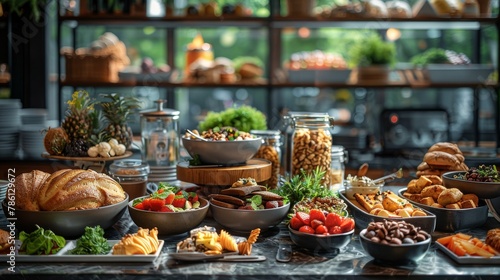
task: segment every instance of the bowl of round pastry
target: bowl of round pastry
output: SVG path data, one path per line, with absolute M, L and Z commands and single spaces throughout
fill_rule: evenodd
M 72 169 L 63 169 L 50 174 L 39 170 L 35 170 L 16 176 L 14 184 L 16 191 L 15 201 L 7 199 L 2 202 L 3 210 L 7 218 L 17 218 L 16 225 L 17 229 L 29 232 L 35 230 L 38 226 L 65 237 L 74 237 L 81 236 L 87 226 L 100 226 L 104 229 L 109 228 L 121 218 L 128 202 L 128 196 L 117 182 L 107 175 L 90 170 Z

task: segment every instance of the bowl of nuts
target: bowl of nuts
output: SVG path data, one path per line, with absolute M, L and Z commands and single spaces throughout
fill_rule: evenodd
M 191 134 L 187 134 L 182 137 L 182 143 L 184 147 L 189 154 L 198 165 L 217 165 L 226 166 L 243 165 L 257 153 L 262 143 L 262 138 L 258 137 L 246 132 L 239 131 L 233 128 L 228 127 L 220 128 L 216 127 L 207 131 L 203 131 L 200 135 L 196 130 L 191 131 L 200 137 L 196 137 Z
M 368 254 L 378 261 L 389 264 L 401 265 L 411 263 L 415 263 L 422 259 L 426 254 L 430 247 L 432 239 L 429 233 L 414 225 L 403 221 L 395 221 L 385 220 L 381 222 L 371 222 L 368 227 L 362 230 L 359 235 L 360 241 L 363 248 Z

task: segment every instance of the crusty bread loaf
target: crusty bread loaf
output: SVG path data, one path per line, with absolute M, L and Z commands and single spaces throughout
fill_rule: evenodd
M 117 203 L 125 199 L 125 193 L 119 184 L 107 175 L 100 174 L 92 170 L 70 169 L 65 169 L 54 172 L 46 179 L 38 194 L 38 203 L 41 210 L 50 211 L 73 210 L 91 209 L 113 204 Z
M 17 176 L 14 184 L 16 191 L 16 208 L 26 210 L 32 211 L 36 211 L 40 210 L 37 200 L 38 193 L 43 184 L 50 174 L 39 170 L 34 170 L 27 173 L 23 173 Z

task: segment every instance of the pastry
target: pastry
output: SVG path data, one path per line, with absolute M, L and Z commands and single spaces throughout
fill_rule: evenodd
M 0 254 L 4 255 L 5 254 L 9 253 L 11 245 L 9 242 L 10 235 L 9 232 L 2 229 L 0 229 Z M 13 247 L 13 242 L 12 245 Z
M 139 228 L 137 233 L 132 234 L 128 234 L 125 236 L 117 243 L 113 247 L 113 255 L 144 255 L 153 254 L 157 251 L 159 246 L 158 233 L 158 229 L 154 228 L 150 230 L 148 229 Z
M 490 246 L 498 252 L 500 252 L 500 228 L 495 228 L 497 229 L 492 229 L 487 232 L 487 237 L 486 235 L 485 243 Z

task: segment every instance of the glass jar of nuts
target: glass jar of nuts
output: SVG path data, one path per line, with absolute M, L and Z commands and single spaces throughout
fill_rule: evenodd
M 311 173 L 318 169 L 325 172 L 322 182 L 323 186 L 330 187 L 330 178 L 332 139 L 331 130 L 334 124 L 333 118 L 327 115 L 311 114 L 305 114 L 303 115 L 294 115 L 292 118 L 292 126 L 293 130 L 292 139 L 292 144 L 291 167 L 290 174 L 293 176 L 300 174 L 304 171 L 307 173 Z
M 329 188 L 335 191 L 339 189 L 343 186 L 344 177 L 345 173 L 345 162 L 347 162 L 347 157 L 348 155 L 346 151 L 343 146 L 333 145 L 331 150 L 330 183 Z
M 277 188 L 280 174 L 281 160 L 281 132 L 278 130 L 251 130 L 250 133 L 254 135 L 263 139 L 263 143 L 253 158 L 260 158 L 268 160 L 271 162 L 272 173 L 270 179 L 263 183 L 270 189 L 274 189 Z

